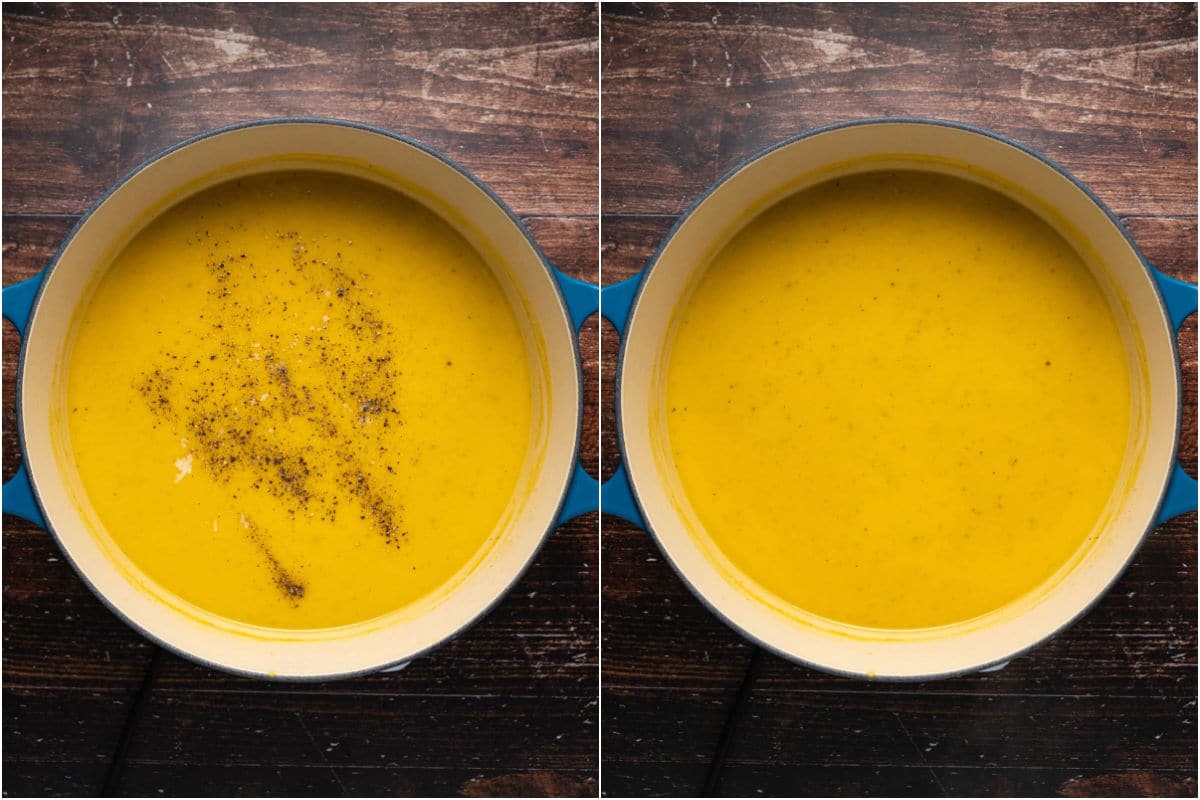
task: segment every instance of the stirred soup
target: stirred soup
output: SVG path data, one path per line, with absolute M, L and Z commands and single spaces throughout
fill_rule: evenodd
M 928 170 L 872 171 L 825 182 L 796 193 L 755 217 L 715 254 L 676 319 L 662 377 L 663 455 L 702 536 L 748 585 L 808 613 L 851 625 L 905 630 L 954 623 L 997 609 L 1041 586 L 1086 545 L 1115 490 L 1130 436 L 1131 380 L 1125 347 L 1108 300 L 1080 254 L 1049 224 L 1019 203 L 978 184 Z

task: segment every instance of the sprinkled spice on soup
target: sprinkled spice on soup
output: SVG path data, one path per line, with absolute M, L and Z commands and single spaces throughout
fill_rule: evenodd
M 318 628 L 359 622 L 402 607 L 445 584 L 486 548 L 510 504 L 528 452 L 534 411 L 530 354 L 513 309 L 494 273 L 470 244 L 441 218 L 414 200 L 373 182 L 328 172 L 297 171 L 262 174 L 222 183 L 184 200 L 149 222 L 114 259 L 81 313 L 67 372 L 70 445 L 88 501 L 106 532 L 146 576 L 195 606 L 231 619 L 267 627 Z

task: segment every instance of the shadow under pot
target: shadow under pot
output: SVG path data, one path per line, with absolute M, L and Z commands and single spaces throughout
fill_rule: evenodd
M 742 634 L 786 658 L 830 672 L 867 678 L 918 680 L 994 668 L 1052 636 L 1083 614 L 1118 578 L 1147 534 L 1166 519 L 1197 508 L 1196 482 L 1176 463 L 1182 389 L 1175 340 L 1181 320 L 1196 309 L 1196 288 L 1153 270 L 1109 209 L 1066 170 L 1017 142 L 977 128 L 934 120 L 864 120 L 820 129 L 764 150 L 723 177 L 680 218 L 642 275 L 604 290 L 603 311 L 624 332 L 616 392 L 623 469 L 605 491 L 603 509 L 643 524 L 686 584 L 713 612 Z
M 111 188 L 79 222 L 44 273 L 4 291 L 4 312 L 23 335 L 17 395 L 23 467 L 4 489 L 4 508 L 49 529 L 80 576 L 112 610 L 148 637 L 186 657 L 229 672 L 284 679 L 327 679 L 398 665 L 446 641 L 484 615 L 519 578 L 556 524 L 595 507 L 595 483 L 576 465 L 581 421 L 581 372 L 575 337 L 580 323 L 598 304 L 598 291 L 553 269 L 517 218 L 488 188 L 451 160 L 413 140 L 376 128 L 334 120 L 288 119 L 249 123 L 206 133 L 155 156 Z

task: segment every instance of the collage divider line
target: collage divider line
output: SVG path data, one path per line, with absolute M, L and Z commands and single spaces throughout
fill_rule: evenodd
M 603 797 L 603 743 L 604 725 L 603 702 L 603 548 L 603 510 L 600 505 L 604 458 L 603 443 L 605 408 L 608 401 L 603 381 L 604 326 L 603 307 L 603 292 L 599 291 L 597 320 L 597 371 L 594 377 L 597 388 L 597 514 L 596 527 L 597 567 L 596 589 L 597 597 L 596 626 L 597 670 L 596 697 L 596 740 L 597 748 L 596 771 L 597 778 L 596 789 L 597 797 Z M 597 251 L 597 285 L 602 289 L 604 285 L 603 242 L 603 180 L 602 176 L 603 148 L 603 8 L 600 0 L 595 0 L 596 26 L 597 111 L 596 124 L 597 146 L 596 185 Z

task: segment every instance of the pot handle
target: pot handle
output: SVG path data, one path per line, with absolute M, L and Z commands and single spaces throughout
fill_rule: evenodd
M 13 477 L 2 487 L 2 513 L 15 515 L 45 529 L 45 522 L 32 489 L 24 462 Z M 2 315 L 13 324 L 20 335 L 24 336 L 33 304 L 46 273 L 44 271 L 24 281 L 2 288 Z
M 635 498 L 625 465 L 621 463 L 611 478 L 600 487 L 600 510 L 626 520 L 645 530 L 646 525 Z M 624 336 L 632 306 L 645 273 L 644 269 L 632 277 L 601 289 L 600 311 L 614 326 L 620 336 Z
M 578 334 L 585 320 L 599 309 L 599 287 L 572 277 L 551 266 L 552 274 L 561 291 L 576 338 L 575 346 L 578 351 Z M 598 510 L 598 482 L 587 473 L 577 457 L 566 497 L 555 523 L 556 527 L 584 514 Z
M 559 525 L 584 514 L 600 510 L 617 515 L 641 525 L 640 517 L 632 500 L 623 468 L 603 484 L 590 475 L 577 460 L 567 495 L 555 525 Z M 602 293 L 606 302 L 613 302 L 615 307 L 622 307 L 622 303 L 610 299 L 609 291 L 617 286 L 601 290 L 599 286 L 576 279 L 552 267 L 553 276 L 561 289 L 576 335 L 586 319 L 601 309 Z M 621 330 L 628 312 L 628 302 L 624 302 L 619 324 L 611 309 L 603 309 L 602 313 Z
M 1197 311 L 1197 286 L 1171 277 L 1151 267 L 1151 273 L 1162 295 L 1173 331 L 1177 334 L 1184 319 Z M 1197 510 L 1197 480 L 1185 472 L 1180 463 L 1175 463 L 1155 524 L 1159 525 L 1177 516 Z

